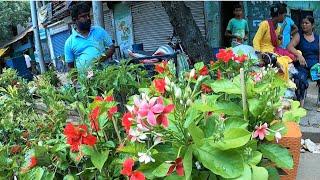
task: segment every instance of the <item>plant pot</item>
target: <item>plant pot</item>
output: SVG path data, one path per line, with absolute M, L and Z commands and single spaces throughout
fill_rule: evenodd
M 299 163 L 300 156 L 301 140 L 301 135 L 302 137 L 301 131 L 299 125 L 295 122 L 285 122 L 285 124 L 288 130 L 286 134 L 280 139 L 278 144 L 282 145 L 282 146 L 287 148 L 290 152 L 293 158 L 294 164 L 293 169 L 283 169 L 284 173 L 284 175 L 280 175 L 280 179 L 283 180 L 294 180 L 296 179 Z

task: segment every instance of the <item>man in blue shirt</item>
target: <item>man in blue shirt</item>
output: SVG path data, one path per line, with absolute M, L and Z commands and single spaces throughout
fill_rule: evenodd
M 74 68 L 75 64 L 78 72 L 85 73 L 91 66 L 94 60 L 100 59 L 101 62 L 106 61 L 111 57 L 114 52 L 114 46 L 111 38 L 107 32 L 103 28 L 96 26 L 91 26 L 90 11 L 90 6 L 83 2 L 74 5 L 71 10 L 71 16 L 76 26 L 76 28 L 72 30 L 72 33 L 65 43 L 65 60 L 68 64 L 68 68 Z

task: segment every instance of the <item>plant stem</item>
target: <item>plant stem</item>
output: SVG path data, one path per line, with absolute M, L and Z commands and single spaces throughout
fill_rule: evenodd
M 112 119 L 112 120 L 114 127 L 115 130 L 120 144 L 122 141 L 119 130 L 118 129 L 117 123 L 116 122 L 113 116 Z
M 244 116 L 244 120 L 246 120 L 247 122 L 248 118 L 248 112 L 247 97 L 246 88 L 245 81 L 245 77 L 243 68 L 241 68 L 240 71 L 240 79 L 242 94 L 243 110 Z

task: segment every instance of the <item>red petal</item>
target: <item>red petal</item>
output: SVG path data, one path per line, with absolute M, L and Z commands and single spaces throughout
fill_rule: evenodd
M 167 171 L 167 176 L 173 173 L 174 170 L 176 166 L 175 164 L 174 164 L 170 166 L 168 172 Z
M 174 104 L 170 104 L 168 105 L 164 108 L 163 113 L 167 113 L 166 114 L 171 112 L 174 108 L 175 107 Z
M 121 170 L 121 174 L 128 176 L 131 176 L 132 174 L 132 169 L 134 165 L 134 160 L 130 158 L 128 159 L 126 159 L 123 164 L 123 169 Z
M 130 180 L 145 180 L 145 177 L 143 173 L 139 171 L 135 171 L 134 173 L 133 171 L 132 177 L 131 175 Z
M 181 165 L 177 165 L 176 167 L 176 171 L 179 176 L 184 176 L 184 169 L 182 163 Z
M 103 98 L 100 96 L 96 96 L 95 101 L 103 101 Z
M 87 137 L 83 137 L 83 144 L 89 145 L 92 146 L 96 143 L 97 138 L 96 137 L 92 135 L 88 135 Z
M 107 96 L 107 98 L 106 96 L 104 100 L 107 102 L 111 102 L 115 100 L 114 99 L 113 96 Z
M 169 123 L 166 115 L 162 114 L 160 114 L 157 118 L 157 124 L 160 125 L 161 125 L 166 128 L 168 127 Z

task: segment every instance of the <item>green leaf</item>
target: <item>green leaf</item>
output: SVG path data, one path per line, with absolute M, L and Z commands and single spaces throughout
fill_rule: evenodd
M 263 180 L 268 180 L 268 171 L 263 167 L 251 166 L 252 168 L 252 179 Z
M 190 124 L 194 122 L 200 115 L 200 112 L 198 111 L 194 108 L 190 107 L 187 111 L 186 114 L 187 118 L 186 116 L 186 121 L 184 123 L 184 128 L 188 128 Z
M 73 176 L 68 174 L 69 175 L 64 176 L 63 180 L 74 180 L 74 177 Z
M 203 69 L 204 63 L 202 62 L 196 62 L 198 63 L 194 64 L 195 70 L 199 71 L 202 67 Z
M 229 117 L 225 122 L 225 130 L 227 130 L 233 128 L 244 128 L 244 129 L 248 126 L 248 122 L 244 120 L 241 118 L 233 117 Z
M 173 164 L 170 164 L 165 162 L 163 163 L 155 169 L 152 173 L 154 176 L 158 177 L 162 177 L 166 176 L 169 169 L 169 167 Z
M 133 154 L 137 154 L 139 152 L 143 152 L 145 149 L 145 144 L 137 143 L 132 143 L 124 147 L 119 150 L 121 152 Z
M 222 151 L 206 144 L 205 145 L 195 150 L 195 154 L 200 162 L 207 168 L 212 171 L 212 172 L 225 178 L 235 178 L 239 176 L 243 173 L 244 169 L 244 163 L 241 155 L 238 151 L 232 150 Z
M 218 102 L 220 103 L 216 103 L 212 110 L 210 110 L 216 113 L 223 113 L 227 115 L 234 116 L 242 116 L 243 112 L 242 108 L 239 104 L 232 102 Z
M 234 128 L 226 130 L 223 134 L 224 134 L 224 139 L 221 141 L 217 143 L 209 143 L 214 147 L 218 148 L 221 150 L 225 150 L 237 148 L 243 146 L 250 140 L 251 134 L 250 132 L 244 129 L 240 128 Z
M 196 102 L 189 108 L 191 108 L 196 111 L 205 112 L 209 112 L 214 110 L 214 108 L 206 104 L 204 104 L 201 102 Z
M 67 147 L 67 145 L 65 144 L 57 144 L 53 146 L 52 151 L 54 152 L 58 152 L 66 149 Z
M 231 180 L 252 180 L 250 179 L 254 180 L 256 180 L 252 178 L 252 176 L 251 169 L 249 165 L 245 164 L 244 166 L 244 170 L 241 176 L 236 178 L 228 179 Z
M 93 153 L 94 155 L 94 151 L 93 147 L 86 145 L 81 145 L 80 147 L 81 151 L 84 155 L 91 156 Z
M 91 161 L 96 168 L 101 172 L 101 170 L 105 163 L 108 158 L 109 152 L 109 150 L 105 151 L 101 153 L 97 152 L 99 151 L 94 151 L 94 152 L 91 156 Z
M 293 159 L 291 155 L 287 149 L 277 144 L 260 144 L 259 146 L 259 150 L 262 152 L 263 156 L 269 159 L 277 165 L 278 167 L 288 169 L 292 169 L 293 167 Z
M 192 169 L 192 162 L 193 150 L 192 146 L 189 146 L 184 156 L 183 161 L 184 171 L 186 180 L 187 180 L 191 179 Z
M 268 180 L 280 180 L 280 177 L 278 172 L 276 168 L 272 167 L 266 167 L 266 168 L 268 172 L 268 176 L 269 174 Z
M 230 94 L 241 94 L 241 89 L 240 84 L 232 82 L 232 81 L 225 79 L 220 79 L 222 80 L 218 80 L 210 84 L 211 89 L 212 88 L 214 92 L 218 93 L 220 92 Z
M 203 132 L 202 129 L 201 129 L 193 123 L 189 126 L 188 131 L 191 135 L 193 140 L 196 144 L 200 146 L 203 142 L 204 137 L 205 137 Z
M 257 165 L 259 162 L 260 164 L 260 162 L 262 158 L 262 153 L 258 151 L 253 151 L 251 155 L 251 157 L 249 157 L 248 163 L 251 165 Z
M 258 98 L 255 97 L 251 99 L 248 99 L 248 103 L 249 111 L 254 117 L 257 117 L 262 114 L 263 110 L 264 112 L 266 101 L 265 103 L 263 98 L 256 99 Z

